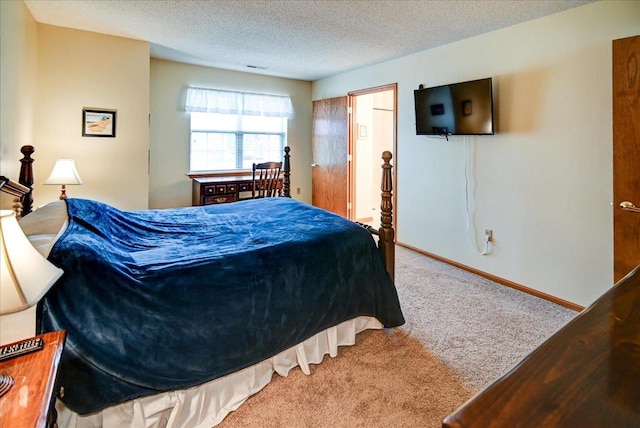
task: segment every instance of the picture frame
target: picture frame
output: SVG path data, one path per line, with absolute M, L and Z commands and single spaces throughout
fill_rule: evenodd
M 100 137 L 115 138 L 116 134 L 116 117 L 117 111 L 110 109 L 82 108 L 82 137 Z
M 463 116 L 468 116 L 472 114 L 472 101 L 470 100 L 465 100 L 461 102 L 462 108 L 462 112 Z

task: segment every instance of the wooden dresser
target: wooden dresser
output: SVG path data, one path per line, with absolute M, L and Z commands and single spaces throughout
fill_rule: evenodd
M 24 355 L 15 357 L 0 362 L 0 374 L 9 375 L 14 379 L 15 383 L 9 391 L 0 398 L 0 428 L 15 428 L 52 427 L 56 426 L 56 417 L 54 388 L 58 370 L 58 366 L 66 337 L 66 331 L 57 331 L 42 335 L 44 343 L 43 348 Z
M 252 198 L 253 180 L 252 174 L 248 176 L 224 176 L 208 177 L 192 178 L 192 206 L 198 206 L 233 202 L 244 199 L 248 199 Z M 278 188 L 282 189 L 282 180 L 281 178 Z
M 196 206 L 225 203 L 234 202 L 242 199 L 241 193 L 248 192 L 245 198 L 250 197 L 253 185 L 253 180 L 252 176 L 219 176 L 215 177 L 192 178 L 192 205 Z
M 638 267 L 535 350 L 509 372 L 471 399 L 443 421 L 443 427 L 533 427 L 640 427 L 640 267 Z

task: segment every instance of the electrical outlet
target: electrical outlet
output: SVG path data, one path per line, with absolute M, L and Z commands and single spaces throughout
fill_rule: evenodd
M 298 187 L 297 186 L 296 193 L 297 194 L 299 195 L 301 193 L 301 189 L 302 188 Z
M 493 238 L 493 231 L 490 229 L 485 229 L 485 242 L 492 242 Z

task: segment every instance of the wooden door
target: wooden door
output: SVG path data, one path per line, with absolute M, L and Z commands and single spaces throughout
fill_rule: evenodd
M 640 208 L 640 35 L 613 41 L 613 166 L 614 224 L 614 282 L 618 281 L 636 266 L 640 264 L 640 213 L 622 210 L 619 205 L 624 201 L 630 201 Z
M 313 162 L 312 167 L 312 204 L 316 206 L 346 217 L 348 216 L 348 127 L 348 99 L 346 96 L 313 102 L 312 151 Z

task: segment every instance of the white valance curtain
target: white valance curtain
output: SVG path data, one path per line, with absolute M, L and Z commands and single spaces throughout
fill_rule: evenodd
M 187 91 L 185 111 L 190 112 L 199 112 L 229 114 L 250 115 L 273 117 L 285 117 L 289 118 L 293 116 L 293 108 L 290 96 L 284 96 L 230 91 L 192 87 L 188 87 Z

